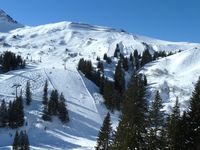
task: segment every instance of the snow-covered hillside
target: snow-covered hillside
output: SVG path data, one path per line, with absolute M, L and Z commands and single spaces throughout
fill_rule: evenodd
M 200 75 L 200 49 L 196 48 L 193 48 L 186 50 L 168 57 L 155 61 L 146 65 L 140 72 L 141 72 L 147 75 L 150 90 L 153 91 L 150 96 L 154 95 L 156 90 L 160 90 L 162 97 L 166 104 L 166 110 L 170 111 L 170 109 L 174 103 L 176 98 L 178 97 L 181 104 L 183 110 L 187 108 L 188 106 L 188 101 L 191 95 L 194 88 L 194 85 L 198 79 Z
M 163 41 L 146 37 L 134 35 L 118 30 L 106 27 L 95 26 L 81 23 L 63 22 L 32 27 L 27 26 L 15 29 L 10 31 L 11 28 L 4 30 L 5 23 L 1 24 L 1 19 L 4 23 L 7 21 L 9 24 L 18 25 L 15 21 L 3 19 L 4 13 L 0 11 L 0 28 L 0 32 L 9 31 L 5 33 L 0 33 L 0 53 L 8 50 L 21 55 L 25 58 L 28 64 L 26 69 L 15 71 L 11 71 L 5 74 L 0 74 L 0 91 L 1 99 L 8 101 L 14 98 L 15 89 L 12 88 L 13 84 L 18 83 L 22 85 L 22 90 L 25 90 L 25 83 L 29 80 L 31 84 L 31 88 L 33 95 L 33 101 L 31 106 L 25 106 L 25 114 L 28 125 L 21 128 L 26 130 L 30 139 L 31 147 L 35 149 L 81 149 L 85 150 L 89 149 L 93 149 L 96 142 L 96 138 L 107 110 L 103 104 L 103 99 L 99 92 L 98 88 L 90 81 L 78 72 L 76 68 L 79 59 L 83 57 L 95 61 L 97 56 L 102 58 L 105 52 L 110 56 L 113 56 L 116 45 L 118 42 L 124 54 L 128 55 L 136 49 L 141 53 L 145 48 L 145 43 L 151 47 L 151 52 L 158 51 L 177 51 L 181 50 L 182 52 L 153 62 L 146 65 L 141 71 L 145 73 L 149 82 L 150 91 L 154 92 L 156 89 L 161 88 L 162 95 L 166 103 L 166 107 L 172 104 L 176 96 L 180 97 L 181 105 L 186 105 L 186 101 L 189 97 L 193 88 L 193 84 L 198 78 L 200 71 L 199 66 L 200 44 L 195 43 Z M 49 83 L 49 91 L 54 88 L 63 93 L 67 101 L 66 103 L 69 110 L 70 122 L 63 126 L 60 121 L 55 117 L 51 123 L 44 122 L 41 118 L 42 106 L 42 91 L 46 78 Z M 12 143 L 15 130 L 9 129 L 4 129 L 0 128 L 0 133 L 1 137 L 0 144 L 0 149 L 9 149 Z M 111 117 L 114 125 L 117 125 L 118 114 L 113 114 Z M 43 129 L 47 127 L 46 131 Z

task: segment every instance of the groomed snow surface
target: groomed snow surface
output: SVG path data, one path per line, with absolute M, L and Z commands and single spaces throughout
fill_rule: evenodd
M 25 106 L 25 113 L 27 125 L 18 129 L 27 131 L 32 149 L 64 149 L 68 150 L 72 149 L 93 150 L 96 143 L 96 139 L 104 117 L 108 111 L 103 104 L 103 99 L 99 92 L 98 88 L 77 71 L 76 67 L 80 58 L 90 59 L 95 62 L 97 56 L 103 57 L 104 53 L 108 53 L 109 57 L 113 55 L 117 43 L 119 43 L 123 53 L 127 56 L 136 49 L 141 53 L 145 47 L 142 42 L 149 44 L 153 53 L 155 51 L 177 51 L 182 50 L 182 52 L 172 56 L 158 60 L 146 65 L 141 71 L 145 73 L 149 82 L 150 100 L 155 90 L 160 89 L 166 105 L 166 110 L 172 105 L 176 96 L 180 97 L 183 106 L 185 106 L 187 100 L 191 94 L 193 86 L 199 75 L 200 71 L 198 64 L 200 64 L 199 59 L 199 44 L 182 42 L 183 43 L 163 41 L 140 36 L 135 36 L 124 32 L 109 28 L 78 23 L 64 22 L 39 26 L 35 27 L 28 27 L 18 28 L 9 32 L 0 34 L 0 52 L 8 50 L 21 55 L 27 60 L 27 68 L 23 70 L 12 71 L 5 74 L 0 74 L 0 91 L 1 99 L 5 99 L 8 102 L 14 98 L 15 91 L 12 87 L 13 84 L 20 83 L 23 91 L 28 80 L 31 82 L 31 88 L 33 95 L 33 100 L 30 106 Z M 42 107 L 42 102 L 43 86 L 47 78 L 49 85 L 49 94 L 52 89 L 56 89 L 61 93 L 62 91 L 66 99 L 66 105 L 69 110 L 70 122 L 63 125 L 56 116 L 52 122 L 45 122 L 41 119 Z M 16 130 L 0 128 L 0 149 L 10 149 L 13 141 L 14 135 Z M 115 128 L 117 125 L 119 113 L 110 115 Z M 112 71 L 114 66 L 110 66 Z M 43 130 L 46 126 L 47 130 Z

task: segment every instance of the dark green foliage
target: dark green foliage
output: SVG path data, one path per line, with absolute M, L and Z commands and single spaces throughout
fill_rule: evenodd
M 58 116 L 62 123 L 66 123 L 69 122 L 69 118 L 68 111 L 65 104 L 65 99 L 63 94 L 62 92 L 60 96 L 58 99 L 58 94 L 57 90 L 53 90 L 51 93 L 50 100 L 49 100 L 47 105 L 45 105 L 43 110 L 42 119 L 46 121 L 51 121 L 51 116 L 54 115 L 58 115 Z
M 119 43 L 118 45 L 117 43 L 116 48 L 114 53 L 114 57 L 118 58 L 120 53 Z
M 15 100 L 12 102 L 10 102 L 8 110 L 9 122 L 9 127 L 13 128 L 17 128 L 23 126 L 24 122 L 24 116 L 23 105 L 23 101 L 21 96 L 19 97 L 17 97 L 16 100 Z
M 120 54 L 120 60 L 118 61 L 120 61 L 122 65 L 124 70 L 127 71 L 128 71 L 129 67 L 129 62 L 127 57 L 126 56 L 125 58 L 123 54 Z
M 107 60 L 108 57 L 106 53 L 105 53 L 103 57 L 103 60 Z
M 135 65 L 135 70 L 138 70 L 140 67 L 140 62 L 139 58 L 140 60 L 140 55 L 139 55 L 137 50 L 134 50 L 133 61 L 134 67 Z
M 30 105 L 30 104 L 32 100 L 32 94 L 30 88 L 30 81 L 27 81 L 26 88 L 26 94 L 25 92 L 26 99 L 26 104 L 29 105 Z
M 48 106 L 46 104 L 43 109 L 42 118 L 44 121 L 51 121 L 51 116 L 48 111 Z
M 65 103 L 65 101 L 61 100 L 60 99 L 58 106 L 58 116 L 62 123 L 66 123 L 69 122 L 69 117 L 67 109 Z
M 50 97 L 50 99 L 48 105 L 48 111 L 50 115 L 57 115 L 58 111 L 57 109 L 58 107 L 58 94 L 57 90 L 52 90 Z
M 164 111 L 162 111 L 163 107 L 162 100 L 158 91 L 157 90 L 154 101 L 152 103 L 149 113 L 149 122 L 150 127 L 148 144 L 148 149 L 151 150 L 160 149 L 164 149 L 163 144 L 164 142 L 165 144 L 164 138 L 163 140 L 163 136 L 164 135 L 160 134 L 166 130 L 163 128 L 165 123 L 164 120 Z
M 124 150 L 131 149 L 129 150 L 140 149 L 146 149 L 146 145 L 147 127 L 147 104 L 145 96 L 146 90 L 141 75 L 135 75 L 137 76 L 133 76 L 132 80 L 127 90 L 124 95 L 122 111 L 122 114 L 120 118 L 119 126 L 117 127 L 117 131 L 115 134 L 114 140 L 112 145 L 112 149 L 115 150 Z
M 123 93 L 125 89 L 125 85 L 124 72 L 122 68 L 122 66 L 121 61 L 118 61 L 118 63 L 116 67 L 114 76 L 115 84 L 115 88 L 120 94 L 124 94 Z
M 155 60 L 161 57 L 161 58 L 166 57 L 167 57 L 167 55 L 165 51 L 155 51 L 153 56 L 153 60 Z
M 97 71 L 93 69 L 92 64 L 90 60 L 84 60 L 83 58 L 81 59 L 80 59 L 78 64 L 78 68 L 84 75 L 85 73 L 85 77 L 86 77 L 93 82 L 98 86 L 100 86 L 100 83 L 101 73 L 103 73 L 103 64 L 102 62 L 98 62 L 98 66 L 96 66 L 100 68 Z
M 112 61 L 111 57 L 107 57 L 106 61 L 109 65 L 110 63 L 111 65 Z
M 116 107 L 119 111 L 120 107 L 120 102 L 121 96 L 118 91 L 115 90 L 113 82 L 112 82 L 107 79 L 105 79 L 103 85 L 104 83 L 103 90 L 103 96 L 105 100 L 104 103 L 108 109 L 110 109 L 112 112 Z
M 79 60 L 78 66 L 78 70 L 79 70 L 84 74 L 86 74 L 84 75 L 88 78 L 91 78 L 92 70 L 92 64 L 90 60 L 84 60 L 83 58 Z
M 152 105 L 149 112 L 150 116 L 150 123 L 152 127 L 154 127 L 155 130 L 160 130 L 158 129 L 164 125 L 164 112 L 163 110 L 162 112 L 163 106 L 162 100 L 158 91 L 157 90 L 154 101 L 153 100 Z
M 18 131 L 16 131 L 14 139 L 13 144 L 12 143 L 13 150 L 18 150 L 19 140 L 19 135 Z
M 3 71 L 6 72 L 11 71 L 9 70 L 14 70 L 20 68 L 25 68 L 25 60 L 24 60 L 20 57 L 22 56 L 16 55 L 14 53 L 7 51 L 3 53 L 0 58 L 0 63 L 2 66 Z
M 110 114 L 108 113 L 105 118 L 103 122 L 103 124 L 99 132 L 99 133 L 97 141 L 97 146 L 94 148 L 97 150 L 108 150 L 110 147 L 112 129 L 110 119 Z
M 141 67 L 143 67 L 143 66 L 151 61 L 152 61 L 152 57 L 148 49 L 145 49 L 143 52 L 143 53 L 141 61 Z
M 18 131 L 16 131 L 16 132 L 12 146 L 13 148 L 13 150 L 29 150 L 30 149 L 29 147 L 29 143 L 28 134 L 27 136 L 26 132 L 21 131 L 19 135 Z
M 3 100 L 0 107 L 0 127 L 4 127 L 7 126 L 8 120 L 8 112 L 7 107 L 5 101 L 6 100 Z
M 181 131 L 181 126 L 180 122 L 181 124 L 180 108 L 178 98 L 177 99 L 173 108 L 172 113 L 169 117 L 168 120 L 167 129 L 168 133 L 167 138 L 168 136 L 168 147 L 172 150 L 182 149 L 181 148 L 182 144 L 180 138 L 181 140 L 181 134 L 180 129 Z
M 189 133 L 187 140 L 187 145 L 190 149 L 195 150 L 199 150 L 200 148 L 200 116 L 200 77 L 195 86 L 194 92 L 193 90 L 192 96 L 190 100 L 190 104 L 188 113 L 188 135 Z
M 97 67 L 103 74 L 104 70 L 104 66 L 102 61 L 99 61 L 97 65 Z
M 43 90 L 43 99 L 42 103 L 45 105 L 49 104 L 48 103 L 48 81 L 46 79 L 45 84 Z
M 101 60 L 99 56 L 97 56 L 96 60 L 99 61 Z

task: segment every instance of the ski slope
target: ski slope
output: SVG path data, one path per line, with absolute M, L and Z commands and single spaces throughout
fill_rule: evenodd
M 89 59 L 96 63 L 96 56 L 103 58 L 104 53 L 108 53 L 108 56 L 113 56 L 117 44 L 119 44 L 122 53 L 128 57 L 136 48 L 141 54 L 145 48 L 144 42 L 151 48 L 151 53 L 158 51 L 171 51 L 176 52 L 180 50 L 183 51 L 176 54 L 150 63 L 145 66 L 139 71 L 146 74 L 149 85 L 149 101 L 153 98 L 155 91 L 159 89 L 165 104 L 165 109 L 169 111 L 174 102 L 175 98 L 178 96 L 181 102 L 182 109 L 185 109 L 192 90 L 200 72 L 199 65 L 200 51 L 200 44 L 196 43 L 176 42 L 164 41 L 147 37 L 130 34 L 123 31 L 114 29 L 107 27 L 96 26 L 82 23 L 64 22 L 61 22 L 52 24 L 42 25 L 34 27 L 26 26 L 15 27 L 14 30 L 4 30 L 8 32 L 0 33 L 0 54 L 8 50 L 21 55 L 27 61 L 27 68 L 22 70 L 11 71 L 5 74 L 0 74 L 0 92 L 1 100 L 4 99 L 8 102 L 15 97 L 15 89 L 12 88 L 13 84 L 21 84 L 20 90 L 24 91 L 26 82 L 30 80 L 33 99 L 31 106 L 24 106 L 27 125 L 19 129 L 27 131 L 32 149 L 37 149 L 48 150 L 52 149 L 81 150 L 93 150 L 96 143 L 96 139 L 104 117 L 108 111 L 103 104 L 103 98 L 99 93 L 99 89 L 90 81 L 77 71 L 76 67 L 80 58 Z M 69 110 L 70 122 L 63 125 L 56 116 L 52 122 L 45 122 L 41 119 L 42 109 L 42 102 L 43 86 L 47 78 L 49 85 L 49 94 L 52 89 L 57 89 L 60 94 L 62 91 L 66 99 L 66 105 Z M 13 141 L 15 130 L 4 128 L 0 128 L 0 133 L 1 137 L 0 144 L 0 149 L 10 149 Z M 112 79 L 116 61 L 110 65 L 105 65 L 105 72 L 108 77 Z M 111 114 L 114 129 L 117 126 L 119 113 Z M 1 22 L 1 14 L 0 16 L 0 32 L 3 32 L 4 26 Z M 131 76 L 127 71 L 126 78 Z M 43 130 L 46 126 L 47 130 Z M 5 25 L 5 18 L 3 22 Z

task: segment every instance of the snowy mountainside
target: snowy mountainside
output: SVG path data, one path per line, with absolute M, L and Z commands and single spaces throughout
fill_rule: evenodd
M 150 88 L 153 93 L 160 85 L 163 89 L 162 97 L 166 97 L 166 105 L 172 103 L 168 100 L 174 97 L 164 91 L 170 89 L 176 86 L 174 95 L 183 95 L 182 88 L 186 87 L 186 94 L 194 88 L 190 81 L 196 81 L 198 76 L 194 73 L 199 73 L 198 66 L 198 51 L 200 48 L 200 44 L 196 43 L 176 42 L 163 41 L 146 37 L 134 35 L 118 30 L 106 27 L 95 26 L 81 23 L 61 22 L 60 23 L 50 24 L 33 27 L 26 26 L 22 28 L 18 28 L 9 32 L 0 34 L 0 52 L 8 50 L 21 55 L 27 60 L 27 68 L 22 70 L 11 71 L 5 74 L 0 74 L 0 96 L 8 102 L 14 98 L 15 89 L 11 88 L 13 84 L 18 83 L 22 85 L 21 89 L 24 90 L 27 81 L 29 80 L 31 84 L 31 88 L 33 95 L 33 101 L 31 106 L 25 106 L 25 111 L 26 121 L 28 125 L 21 128 L 19 130 L 24 129 L 27 131 L 32 149 L 76 149 L 89 150 L 94 149 L 96 142 L 96 138 L 103 119 L 107 111 L 103 103 L 103 97 L 99 94 L 99 90 L 96 86 L 77 71 L 77 64 L 80 58 L 90 59 L 95 63 L 97 55 L 102 58 L 105 52 L 110 56 L 113 56 L 116 45 L 118 42 L 123 53 L 127 56 L 136 49 L 141 53 L 145 48 L 144 42 L 152 48 L 152 53 L 155 51 L 177 51 L 182 50 L 182 52 L 153 62 L 146 65 L 141 71 L 146 73 Z M 69 110 L 70 122 L 65 125 L 61 124 L 57 117 L 51 123 L 45 122 L 41 119 L 43 86 L 47 78 L 49 85 L 49 90 L 56 89 L 64 94 L 67 101 L 66 103 Z M 15 130 L 9 129 L 0 129 L 0 133 L 4 138 L 0 142 L 0 148 L 7 149 L 11 147 Z M 113 126 L 117 126 L 118 117 L 118 113 L 111 115 Z M 115 65 L 106 67 L 109 70 L 114 70 Z M 184 79 L 184 83 L 180 81 Z M 47 126 L 47 130 L 43 129 Z
M 176 98 L 178 97 L 181 104 L 181 108 L 184 110 L 187 109 L 188 105 L 188 101 L 191 97 L 194 86 L 200 75 L 200 49 L 194 48 L 192 48 L 173 55 L 153 62 L 146 65 L 140 72 L 145 74 L 147 77 L 149 85 L 150 90 L 153 91 L 151 96 L 153 96 L 154 95 L 156 90 L 159 90 L 164 101 L 166 105 L 166 110 L 170 111 L 170 109 L 174 104 Z
M 8 15 L 2 10 L 0 10 L 0 32 L 7 32 L 14 29 L 23 27 L 23 25 L 22 25 L 16 21 Z

